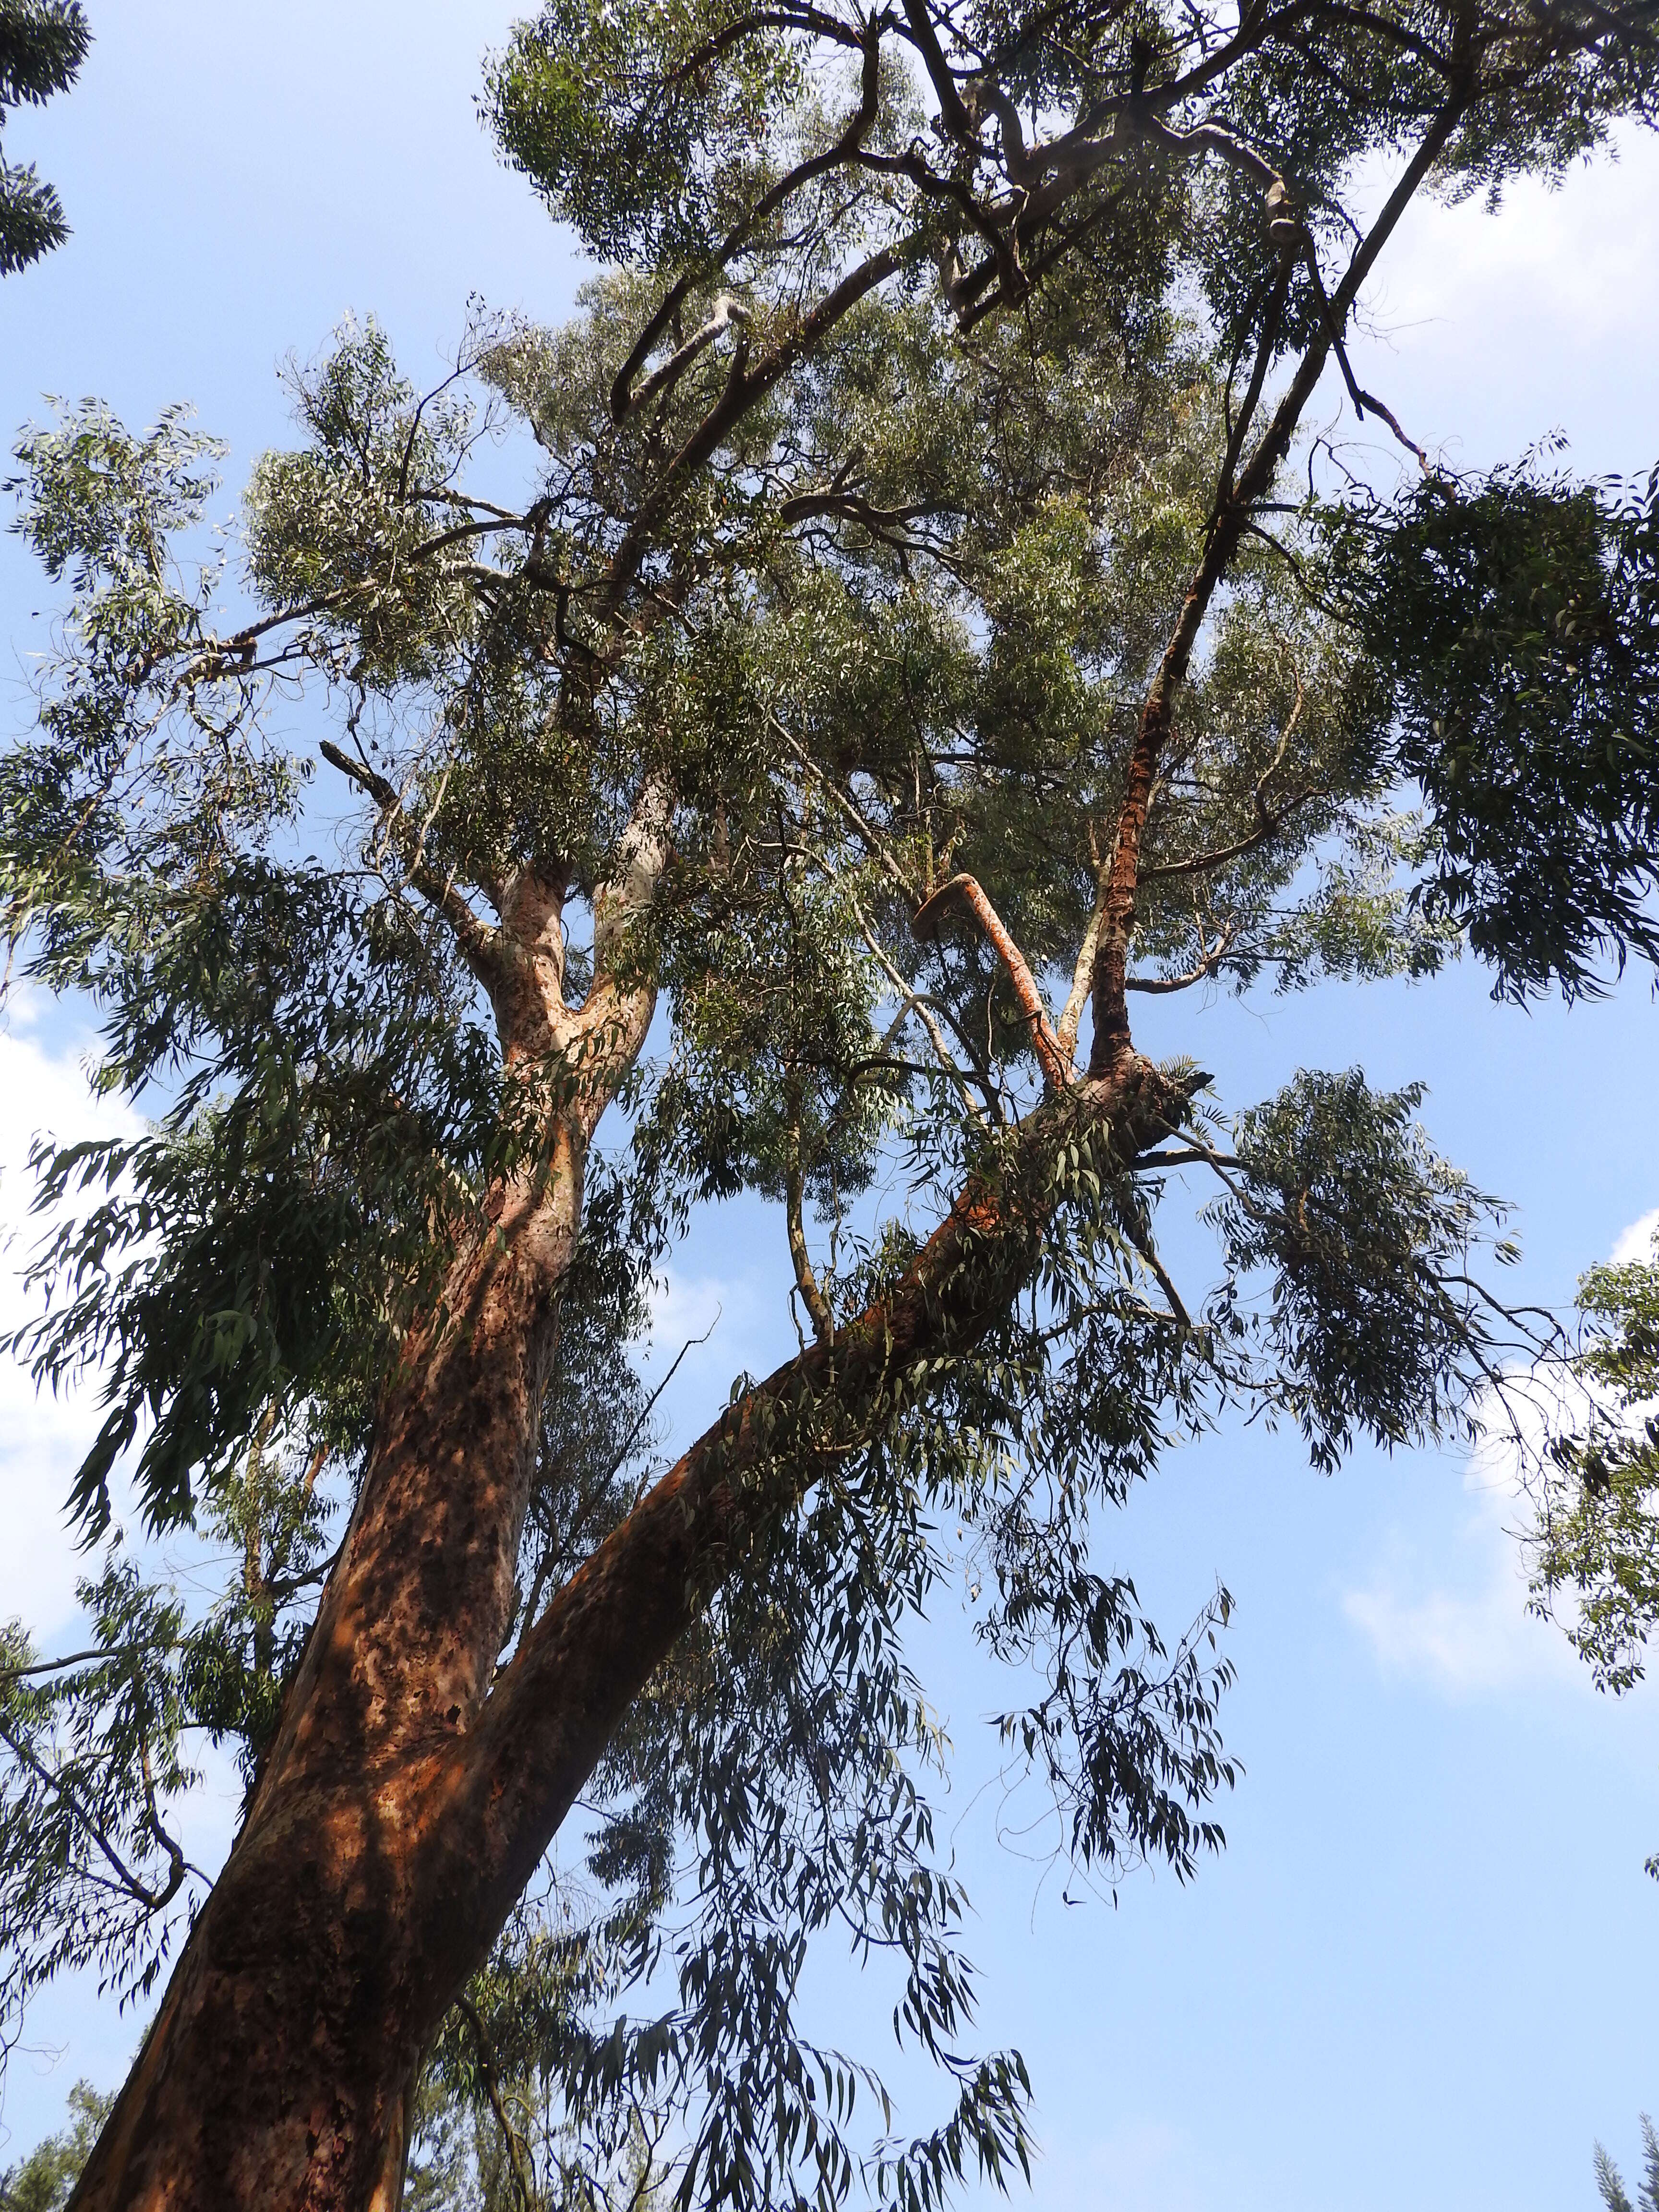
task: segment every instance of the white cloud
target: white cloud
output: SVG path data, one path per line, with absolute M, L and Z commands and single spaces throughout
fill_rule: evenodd
M 1647 1261 L 1653 1256 L 1653 1243 L 1656 1234 L 1659 1234 L 1659 1207 L 1656 1207 L 1623 1230 L 1613 1245 L 1611 1256 L 1613 1262 L 1620 1265 Z
M 62 1510 L 73 1472 L 99 1425 L 94 1386 L 56 1397 L 39 1394 L 22 1362 L 0 1356 L 0 1499 L 3 1499 L 6 1540 L 0 1550 L 0 1620 L 21 1615 L 38 1633 L 52 1634 L 74 1613 L 74 1585 L 85 1564 L 65 1532 Z M 33 1316 L 37 1302 L 20 1281 L 20 1272 L 43 1226 L 28 1212 L 33 1185 L 27 1163 L 31 1144 L 39 1134 L 69 1139 L 126 1133 L 137 1125 L 128 1108 L 93 1096 L 83 1068 L 84 1038 L 53 1048 L 38 1036 L 35 1005 L 21 994 L 10 1001 L 11 1027 L 0 1032 L 0 1332 L 9 1332 Z
M 1455 206 L 1425 197 L 1410 209 L 1365 292 L 1356 364 L 1361 380 L 1392 404 L 1414 434 L 1462 466 L 1516 459 L 1523 447 L 1559 427 L 1573 441 L 1568 465 L 1579 470 L 1644 468 L 1651 463 L 1652 378 L 1649 368 L 1659 333 L 1659 301 L 1650 276 L 1659 259 L 1659 143 L 1634 129 L 1617 135 L 1613 147 L 1571 168 L 1557 188 L 1523 179 L 1507 189 L 1500 214 L 1489 216 L 1480 196 Z
M 1546 1680 L 1590 1688 L 1589 1679 L 1557 1628 L 1527 1614 L 1527 1568 L 1514 1530 L 1526 1510 L 1516 1484 L 1497 1471 L 1491 1454 L 1474 1455 L 1463 1476 L 1468 1504 L 1455 1539 L 1455 1578 L 1425 1586 L 1421 1560 L 1410 1554 L 1389 1562 L 1367 1587 L 1344 1594 L 1345 1615 L 1367 1641 L 1382 1669 L 1455 1697 L 1489 1693 Z
M 1434 321 L 1462 334 L 1478 325 L 1522 325 L 1546 308 L 1552 319 L 1570 320 L 1583 339 L 1627 342 L 1632 314 L 1646 312 L 1655 259 L 1659 258 L 1659 208 L 1650 188 L 1659 171 L 1653 148 L 1641 132 L 1631 132 L 1611 157 L 1605 152 L 1570 170 L 1559 185 L 1523 179 L 1507 186 L 1500 215 L 1494 220 L 1480 196 L 1452 205 L 1429 197 L 1418 201 L 1401 224 L 1391 256 L 1390 319 L 1410 329 Z

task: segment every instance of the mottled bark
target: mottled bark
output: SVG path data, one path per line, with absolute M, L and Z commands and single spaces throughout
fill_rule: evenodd
M 76 2191 L 75 2204 L 102 2212 L 377 2212 L 393 2204 L 406 2150 L 407 2097 L 422 2050 L 502 1919 L 469 1788 L 473 1734 L 512 1616 L 518 1551 L 534 1471 L 540 1410 L 555 1346 L 558 1293 L 580 1236 L 585 1148 L 649 1029 L 655 990 L 629 969 L 629 921 L 649 902 L 665 855 L 666 799 L 647 787 L 615 878 L 595 896 L 595 983 L 580 1011 L 563 1003 L 562 883 L 525 873 L 503 894 L 501 921 L 485 950 L 507 1073 L 545 1102 L 541 1142 L 488 1193 L 430 1310 L 409 1334 L 381 1403 L 356 1510 L 234 1847 L 175 1968 L 158 2018 Z
M 478 1952 L 478 1916 L 465 1903 L 473 1853 L 452 1814 L 464 1757 L 510 1616 L 518 1546 L 533 1468 L 538 1415 L 552 1346 L 557 1282 L 579 1222 L 580 1170 L 567 1142 L 552 1162 L 537 1204 L 456 1261 L 443 1310 L 412 1339 L 384 1409 L 358 1507 L 238 1841 L 180 1960 L 149 2044 L 77 2191 L 76 2204 L 114 2208 L 303 2208 L 340 2212 L 392 2202 L 387 2176 L 402 2161 L 404 2093 L 433 2028 Z

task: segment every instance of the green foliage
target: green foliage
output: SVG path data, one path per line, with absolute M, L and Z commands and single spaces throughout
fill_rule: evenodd
M 1641 2118 L 1644 2159 L 1644 2178 L 1633 2204 L 1616 2165 L 1599 2142 L 1595 2148 L 1594 2167 L 1598 2192 L 1607 2212 L 1659 2212 L 1659 2138 L 1650 2118 L 1644 2113 Z
M 441 390 L 424 402 L 397 370 L 386 337 L 373 319 L 342 325 L 332 349 L 307 372 L 290 366 L 288 380 L 310 444 L 296 454 L 266 453 L 253 470 L 245 501 L 250 580 L 270 608 L 318 607 L 355 646 L 355 676 L 392 683 L 431 676 L 471 625 L 471 611 L 455 572 L 469 550 L 465 534 L 435 550 L 432 544 L 457 517 L 448 503 L 455 477 L 477 433 L 469 399 Z
M 77 1594 L 95 1645 L 71 1664 L 41 1662 L 19 1623 L 7 1625 L 0 1649 L 0 1738 L 10 1752 L 0 1785 L 0 1948 L 7 2012 L 19 2012 L 33 1990 L 67 1968 L 93 1966 L 125 2002 L 151 1990 L 170 1950 L 174 1899 L 182 1905 L 189 1868 L 168 1825 L 172 1806 L 197 1778 L 183 1751 L 184 1711 L 177 1664 L 184 1615 L 175 1599 L 147 1585 L 130 1560 L 112 1551 L 98 1578 L 83 1581 Z
M 0 2203 L 7 2212 L 61 2212 L 114 2103 L 114 2097 L 96 2092 L 88 2081 L 76 2081 L 69 2094 L 70 2126 L 59 2134 L 45 2139 L 21 2165 L 0 2174 Z
M 1659 1619 L 1659 1419 L 1652 1409 L 1659 1397 L 1659 1251 L 1651 1259 L 1590 1269 L 1578 1287 L 1585 1333 L 1570 1374 L 1581 1395 L 1582 1413 L 1568 1430 L 1552 1437 L 1540 1499 L 1534 1559 L 1534 1593 L 1547 1607 L 1570 1592 L 1572 1604 L 1567 1631 L 1602 1687 L 1623 1692 L 1644 1675 L 1645 1644 Z
M 735 0 L 559 0 L 517 27 L 507 50 L 490 66 L 485 107 L 506 158 L 526 174 L 597 259 L 657 265 L 697 260 L 771 181 L 770 140 L 780 118 L 788 118 L 803 87 L 800 63 L 792 40 Z
M 362 1431 L 377 1360 L 433 1247 L 433 1228 L 503 1132 L 493 1047 L 455 1006 L 453 946 L 393 890 L 295 854 L 290 837 L 305 770 L 267 742 L 258 720 L 263 691 L 205 627 L 215 572 L 185 581 L 171 562 L 171 538 L 196 522 L 214 482 L 200 467 L 217 449 L 173 414 L 140 441 L 91 406 L 21 444 L 28 538 L 52 575 L 71 580 L 77 600 L 62 653 L 45 678 L 39 743 L 9 750 L 0 765 L 0 866 L 13 930 L 27 915 L 41 978 L 89 994 L 106 1012 L 105 1084 L 136 1093 L 159 1083 L 171 1094 L 164 1122 L 140 1138 L 50 1152 L 40 1158 L 42 1206 L 102 1187 L 101 1203 L 70 1215 L 32 1262 L 50 1296 L 43 1318 L 18 1339 L 40 1378 L 56 1384 L 98 1363 L 111 1411 L 76 1483 L 75 1506 L 94 1539 L 106 1525 L 108 1472 L 143 1427 L 138 1478 L 153 1527 L 187 1519 L 197 1485 L 216 1485 L 262 1419 L 330 1398 L 337 1445 Z
M 1341 1076 L 1304 1073 L 1275 1099 L 1240 1116 L 1236 1140 L 1247 1184 L 1213 1209 L 1231 1262 L 1240 1272 L 1270 1270 L 1273 1285 L 1269 1335 L 1280 1379 L 1273 1395 L 1303 1428 L 1316 1465 L 1331 1468 L 1361 1429 L 1388 1448 L 1437 1436 L 1466 1407 L 1468 1389 L 1487 1369 L 1491 1334 L 1485 1297 L 1468 1271 L 1483 1222 L 1501 1218 L 1501 1209 L 1436 1155 L 1413 1115 L 1424 1094 L 1420 1085 L 1378 1095 L 1357 1069 Z
M 617 1731 L 565 1835 L 432 2052 L 412 2190 L 422 2204 L 837 2206 L 855 2191 L 924 2212 L 973 2175 L 1005 2185 L 1029 2160 L 1029 2084 L 1018 2053 L 977 2051 L 963 1897 L 929 1802 L 950 1749 L 905 1650 L 950 1592 L 1011 1684 L 996 1740 L 1023 1823 L 1103 1887 L 1149 1859 L 1187 1879 L 1222 1839 L 1224 1589 L 1178 1635 L 1152 1620 L 1103 1531 L 1170 1445 L 1224 1417 L 1289 1417 L 1325 1468 L 1365 1435 L 1392 1447 L 1473 1422 L 1516 1325 L 1472 1279 L 1498 1209 L 1437 1157 L 1414 1119 L 1420 1092 L 1312 1073 L 1225 1128 L 1194 1063 L 1094 1078 L 1066 1085 L 1065 1055 L 1100 1015 L 1113 866 L 1145 793 L 1127 993 L 1433 974 L 1466 934 L 1510 991 L 1589 988 L 1594 957 L 1650 953 L 1652 494 L 1606 498 L 1518 475 L 1325 517 L 1257 419 L 1329 339 L 1322 288 L 1354 176 L 1421 142 L 1448 191 L 1550 173 L 1655 95 L 1651 59 L 1624 10 L 1343 7 L 1254 17 L 1225 49 L 1175 11 L 984 6 L 896 14 L 556 0 L 492 64 L 484 105 L 504 153 L 603 262 L 562 331 L 476 316 L 441 386 L 417 394 L 374 324 L 350 324 L 292 381 L 295 444 L 256 464 L 235 539 L 255 609 L 226 611 L 222 560 L 193 568 L 217 452 L 174 411 L 139 437 L 89 404 L 19 444 L 20 528 L 68 599 L 33 731 L 0 762 L 0 900 L 17 973 L 96 1010 L 102 1084 L 149 1115 L 138 1137 L 42 1153 L 38 1316 L 17 1339 L 43 1382 L 96 1372 L 106 1416 L 73 1499 L 89 1539 L 109 1538 L 119 1467 L 151 1531 L 210 1537 L 229 1563 L 210 1595 L 147 1583 L 118 1546 L 87 1592 L 98 1650 L 54 1668 L 13 1637 L 0 1925 L 15 2001 L 58 1966 L 95 1959 L 125 1992 L 144 1987 L 192 1893 L 166 1825 L 197 1736 L 234 1745 L 253 1781 L 368 1452 L 380 1386 L 457 1251 L 478 1255 L 568 1138 L 584 1185 L 501 1664 L 659 1466 L 641 1356 L 656 1268 L 701 1200 L 767 1203 L 831 1382 L 732 1398 L 763 1435 L 776 1506 Z M 972 1199 L 1005 1232 L 964 1230 L 951 1282 L 983 1323 L 884 1361 L 870 1407 L 843 1404 L 836 1359 L 945 1214 Z M 896 2040 L 933 2063 L 944 2110 L 905 2135 L 868 2060 L 812 2039 L 807 1962 L 837 1932 L 884 1982 Z M 1158 1255 L 1158 1228 L 1187 1168 L 1218 1176 L 1216 1290 L 1188 1304 Z M 475 488 L 479 440 L 511 422 L 538 448 L 520 507 Z M 337 715 L 322 781 L 274 734 L 304 686 Z M 1292 256 L 1267 232 L 1261 191 L 1276 165 L 1310 229 Z M 594 1091 L 626 986 L 649 1046 Z M 622 1107 L 590 1148 L 574 1109 Z
M 79 0 L 0 0 L 0 128 L 8 110 L 26 103 L 40 104 L 74 82 L 91 44 L 90 33 Z M 70 234 L 57 191 L 39 177 L 33 165 L 9 165 L 0 159 L 0 276 L 16 272 L 64 241 Z
M 1598 990 L 1597 958 L 1622 966 L 1629 951 L 1659 964 L 1653 897 L 1659 872 L 1659 471 L 1643 486 L 1577 484 L 1522 467 L 1468 487 L 1431 477 L 1389 514 L 1350 532 L 1346 550 L 1366 647 L 1391 688 L 1399 724 L 1399 766 L 1419 783 L 1429 805 L 1433 838 L 1422 895 L 1428 910 L 1467 930 L 1473 948 L 1495 969 L 1498 993 L 1519 1000 L 1558 982 L 1568 997 Z
M 76 1479 L 72 1504 L 94 1539 L 107 1526 L 110 1469 L 142 1436 L 135 1470 L 152 1528 L 187 1522 L 198 1490 L 216 1488 L 261 1420 L 317 1411 L 331 1447 L 349 1450 L 365 1432 L 379 1361 L 437 1259 L 434 1222 L 466 1195 L 464 1178 L 501 1134 L 485 1113 L 494 1068 L 483 1040 L 432 1006 L 431 968 L 444 951 L 385 908 L 366 909 L 331 878 L 312 871 L 277 871 L 252 859 L 215 898 L 192 906 L 122 981 L 126 1004 L 141 1020 L 184 972 L 220 977 L 219 1030 L 182 1083 L 165 1123 L 141 1138 L 63 1148 L 41 1157 L 40 1204 L 102 1189 L 90 1212 L 73 1211 L 31 1261 L 31 1278 L 50 1290 L 46 1311 L 15 1342 L 54 1388 L 95 1363 L 109 1412 Z

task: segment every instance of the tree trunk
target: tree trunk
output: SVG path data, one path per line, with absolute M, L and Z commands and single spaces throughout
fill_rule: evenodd
M 874 1436 L 907 1400 L 915 1367 L 971 1350 L 1031 1274 L 1052 1207 L 1058 1146 L 1085 1131 L 1127 1159 L 1182 1118 L 1187 1097 L 1135 1059 L 1106 1083 L 1079 1086 L 1030 1117 L 994 1176 L 976 1176 L 890 1292 L 730 1407 L 562 1589 L 493 1683 L 531 1472 L 562 1239 L 574 1237 L 580 1177 L 573 1169 L 502 1243 L 473 1253 L 451 1276 L 450 1316 L 410 1340 L 357 1510 L 240 1835 L 176 1967 L 160 2014 L 71 2202 L 81 2212 L 381 2212 L 404 2163 L 406 2100 L 422 2051 L 489 1948 L 628 1708 L 717 1587 L 804 1492 L 821 1455 Z
M 404 2093 L 434 2027 L 493 1933 L 466 1900 L 475 1850 L 449 1809 L 511 1613 L 518 1547 L 534 1469 L 539 1410 L 554 1344 L 556 1299 L 580 1227 L 580 1165 L 576 1138 L 562 1129 L 540 1175 L 503 1194 L 498 1222 L 453 1266 L 437 1311 L 410 1336 L 381 1413 L 359 1502 L 234 1848 L 176 1966 L 161 2014 L 76 2193 L 77 2205 L 240 2212 L 240 2209 L 394 2206 L 404 2156 Z

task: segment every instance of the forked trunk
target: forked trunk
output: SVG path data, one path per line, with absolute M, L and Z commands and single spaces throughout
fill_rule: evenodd
M 497 1676 L 552 1324 L 549 1263 L 558 1237 L 545 1213 L 456 1271 L 462 1311 L 409 1350 L 340 1567 L 330 1586 L 245 1827 L 176 1968 L 160 2015 L 71 2203 L 78 2212 L 388 2212 L 402 2168 L 406 2096 L 429 2038 L 488 1948 L 629 1707 L 723 1579 L 757 1550 L 815 1475 L 888 1423 L 930 1370 L 973 1347 L 1030 1278 L 1056 1199 L 1056 1163 L 1080 1137 L 1127 1158 L 1184 1117 L 1188 1092 L 1127 1055 L 1108 1079 L 1080 1085 L 1024 1124 L 994 1176 L 976 1176 L 890 1291 L 730 1407 L 559 1592 Z

